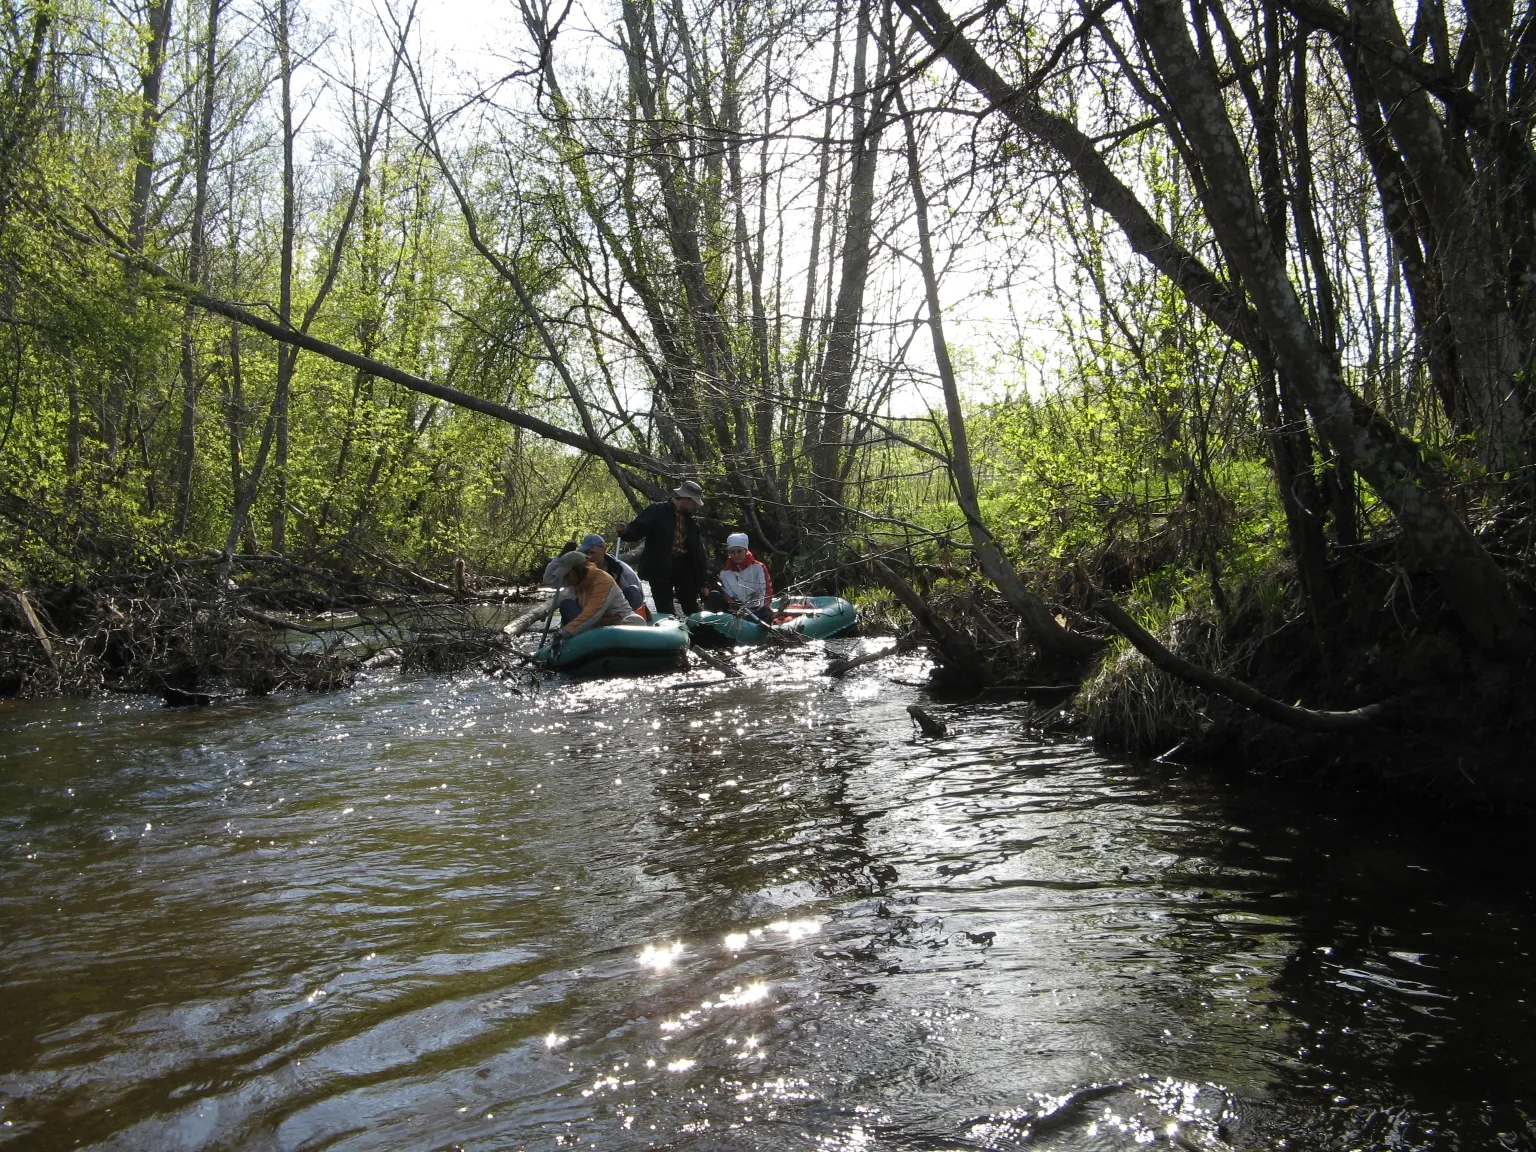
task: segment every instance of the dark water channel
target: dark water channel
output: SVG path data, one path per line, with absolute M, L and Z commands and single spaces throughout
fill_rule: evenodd
M 1043 743 L 1025 731 L 1018 702 L 941 706 L 951 737 L 915 740 L 904 706 L 922 698 L 912 664 L 829 687 L 818 657 L 759 653 L 744 687 L 675 691 L 668 680 L 550 685 L 524 696 L 489 678 L 373 677 L 347 693 L 171 711 L 140 701 L 3 703 L 0 716 L 0 1146 L 45 1149 L 1099 1149 L 1536 1149 L 1536 981 L 1531 842 L 1503 830 L 1423 826 L 1206 772 L 1115 763 L 1076 743 Z

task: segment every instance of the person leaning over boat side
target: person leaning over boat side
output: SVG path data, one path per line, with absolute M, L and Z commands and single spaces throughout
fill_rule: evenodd
M 773 592 L 771 575 L 765 565 L 756 559 L 749 549 L 749 537 L 744 533 L 734 533 L 727 537 L 727 561 L 719 575 L 720 589 L 709 593 L 705 599 L 705 607 L 715 611 L 736 612 L 746 610 L 766 624 L 773 624 L 771 603 Z
M 647 614 L 644 607 L 645 593 L 639 576 L 631 566 L 608 552 L 605 539 L 599 534 L 590 534 L 582 539 L 578 550 L 587 556 L 589 563 L 608 573 L 616 582 L 625 595 L 631 609 L 643 615 Z
M 563 641 L 594 628 L 627 623 L 644 623 L 643 619 L 632 612 L 622 590 L 607 572 L 589 563 L 585 553 L 574 551 L 563 555 L 555 562 L 553 576 L 574 591 L 579 610 L 576 616 L 563 624 L 557 636 L 557 641 Z
M 619 586 L 631 608 L 643 616 L 647 614 L 644 608 L 645 593 L 639 577 L 629 565 L 607 553 L 604 537 L 590 533 L 576 547 L 573 539 L 570 549 L 550 561 L 544 572 L 541 583 L 545 587 L 555 588 L 562 626 L 574 618 L 580 611 L 574 590 L 557 573 L 557 568 L 569 553 L 578 551 L 587 557 L 589 563 L 608 573 Z
M 640 575 L 649 581 L 658 611 L 670 614 L 674 612 L 674 593 L 686 616 L 698 611 L 698 592 L 707 575 L 707 558 L 694 514 L 702 504 L 703 493 L 697 482 L 685 481 L 675 491 L 671 499 L 651 504 L 629 522 L 616 525 L 619 539 L 631 542 L 645 540 L 645 547 L 637 565 Z

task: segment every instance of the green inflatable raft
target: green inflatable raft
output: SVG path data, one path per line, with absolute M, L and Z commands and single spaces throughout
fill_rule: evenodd
M 547 644 L 535 654 L 534 660 L 547 669 L 585 677 L 637 674 L 677 670 L 682 667 L 689 644 L 688 632 L 684 623 L 675 617 L 662 615 L 646 625 L 617 625 L 590 629 L 567 640 L 556 649 L 555 643 Z
M 770 627 L 749 616 L 718 612 L 700 612 L 688 616 L 688 626 L 691 631 L 707 629 L 729 642 L 740 644 L 761 644 L 774 640 L 772 633 L 800 635 L 810 639 L 826 639 L 837 635 L 856 623 L 856 610 L 848 600 L 832 596 L 782 598 L 775 600 L 774 624 Z

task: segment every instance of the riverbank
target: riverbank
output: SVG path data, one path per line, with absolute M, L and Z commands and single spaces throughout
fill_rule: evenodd
M 1287 568 L 1229 590 L 1220 611 L 1193 581 L 1178 582 L 1150 599 L 1124 586 L 1128 623 L 1143 622 L 1150 642 L 1189 670 L 1220 682 L 1215 689 L 1160 666 L 1104 622 L 1115 604 L 1091 574 L 1079 568 L 1036 579 L 1036 586 L 1053 591 L 1059 617 L 1099 644 L 1095 655 L 1079 662 L 1042 652 L 1016 624 L 1000 594 L 973 581 L 951 580 L 912 604 L 929 638 L 937 686 L 960 692 L 1005 685 L 1079 685 L 1057 721 L 1110 753 L 1223 766 L 1277 777 L 1307 789 L 1360 790 L 1392 802 L 1426 808 L 1536 815 L 1536 776 L 1528 751 L 1536 742 L 1536 699 L 1530 655 L 1496 660 L 1473 647 L 1433 582 L 1390 563 L 1391 552 L 1366 556 L 1334 572 L 1332 627 L 1324 629 Z M 1280 720 L 1238 702 L 1256 695 Z
M 384 661 L 411 669 L 447 672 L 496 656 L 508 647 L 501 627 L 534 598 L 534 590 L 475 582 L 459 569 L 451 583 L 439 582 L 377 556 L 365 567 L 327 562 L 326 558 L 215 554 L 172 561 L 147 571 L 100 575 L 87 581 L 0 593 L 0 696 L 43 697 L 113 693 L 163 696 L 168 703 L 189 703 L 294 690 L 325 692 L 349 686 L 363 666 Z
M 1054 728 L 1091 737 L 1106 753 L 1228 766 L 1291 780 L 1301 787 L 1369 791 L 1400 804 L 1536 815 L 1536 780 L 1526 751 L 1536 740 L 1536 704 L 1529 661 L 1489 659 L 1468 645 L 1432 583 L 1375 563 L 1338 582 L 1345 603 L 1332 630 L 1320 630 L 1289 573 L 1233 589 L 1221 612 L 1198 598 L 1126 602 L 1168 654 L 1277 702 L 1328 716 L 1365 708 L 1376 721 L 1345 731 L 1299 731 L 1159 667 L 1103 623 L 1103 592 L 1084 570 L 1062 570 L 1041 584 L 1055 591 L 1060 618 L 1098 643 L 1098 654 L 1082 662 L 1040 652 L 993 588 L 957 569 L 919 594 L 908 586 L 898 598 L 871 594 L 861 610 L 861 635 L 897 634 L 901 651 L 926 639 L 935 690 L 968 694 L 987 687 L 1051 687 L 1049 721 Z M 510 641 L 501 629 L 535 594 L 458 572 L 440 581 L 375 556 L 364 567 L 272 556 L 209 556 L 171 563 L 148 573 L 0 596 L 0 697 L 140 693 L 183 704 L 295 690 L 325 692 L 347 687 L 366 666 L 382 664 L 438 672 L 503 664 Z

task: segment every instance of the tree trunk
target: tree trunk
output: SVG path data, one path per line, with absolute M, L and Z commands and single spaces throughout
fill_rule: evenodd
M 936 0 L 896 0 L 936 51 L 1027 135 L 1056 152 L 1071 167 L 1090 200 L 1119 224 L 1132 248 L 1172 280 L 1194 305 L 1265 364 L 1272 362 L 1296 388 L 1324 442 L 1357 470 L 1392 510 L 1416 559 L 1437 577 L 1448 601 L 1477 645 L 1493 653 L 1525 651 L 1531 643 L 1531 628 L 1502 571 L 1423 474 L 1417 445 L 1351 394 L 1308 324 L 1281 262 L 1272 248 L 1220 92 L 1197 56 L 1178 7 L 1165 1 L 1143 3 L 1137 13 L 1138 28 L 1151 45 L 1175 116 L 1203 171 L 1202 195 L 1207 215 L 1224 252 L 1249 292 L 1253 313 L 1191 253 L 1171 237 L 1107 165 L 1090 140 L 1074 124 L 1043 109 L 1029 93 L 1006 83 L 980 56 Z
M 39 3 L 33 14 L 29 47 L 21 69 L 21 79 L 16 103 L 10 114 L 4 137 L 0 142 L 0 224 L 6 220 L 17 179 L 17 161 L 24 143 L 35 134 L 37 109 L 42 89 L 40 77 L 45 48 L 54 19 L 53 6 Z
M 812 418 L 802 407 L 805 394 L 807 367 L 811 358 L 811 329 L 816 316 L 817 283 L 821 269 L 821 253 L 832 147 L 835 100 L 841 62 L 841 39 L 843 20 L 843 0 L 837 0 L 830 72 L 823 116 L 822 137 L 819 143 L 815 202 L 813 211 L 805 293 L 795 349 L 791 401 L 783 426 L 783 486 L 790 491 L 792 500 L 799 483 L 799 456 L 796 434 L 802 423 L 809 424 Z
M 172 0 L 152 0 L 147 12 L 147 38 L 144 58 L 140 66 L 140 104 L 133 138 L 134 166 L 129 215 L 129 247 L 134 254 L 142 254 L 145 245 L 161 112 L 160 101 L 172 16 Z M 109 459 L 115 462 L 120 448 L 121 430 L 130 388 L 136 388 L 138 368 L 131 360 L 111 375 L 103 413 L 102 429 Z M 128 274 L 130 294 L 137 298 L 137 270 L 130 267 Z
M 882 105 L 869 99 L 867 54 L 872 36 L 870 0 L 859 0 L 857 37 L 854 56 L 852 107 L 852 158 L 837 298 L 820 373 L 819 392 L 824 408 L 812 454 L 813 489 L 825 503 L 839 503 L 841 496 L 839 461 L 843 451 L 845 421 L 861 339 L 864 295 L 869 271 L 874 216 L 875 182 L 884 114 Z M 877 75 L 883 75 L 883 53 L 877 39 Z
M 294 153 L 295 135 L 292 88 L 294 72 L 290 40 L 289 0 L 278 0 L 276 34 L 280 75 L 283 167 L 282 176 L 282 217 L 280 249 L 278 323 L 286 328 L 291 326 L 297 199 Z M 298 350 L 289 344 L 278 347 L 276 382 L 272 416 L 276 447 L 274 465 L 275 479 L 271 518 L 271 549 L 280 555 L 285 551 L 287 522 L 290 392 Z M 252 497 L 253 501 L 262 461 L 260 455 L 252 479 Z
M 919 242 L 919 260 L 923 278 L 933 350 L 945 400 L 950 441 L 950 477 L 981 567 L 1022 619 L 1037 645 L 1054 655 L 1078 660 L 1097 651 L 1100 645 L 1092 639 L 1062 627 L 1047 606 L 1024 585 L 982 518 L 971 464 L 966 427 L 956 379 L 943 330 L 942 313 L 929 224 L 928 205 L 922 183 L 915 130 L 898 89 L 894 97 L 905 128 L 909 183 L 912 191 Z
M 1482 463 L 1495 470 L 1507 469 L 1517 461 L 1524 437 L 1525 413 L 1516 381 L 1523 366 L 1521 340 L 1510 310 L 1495 237 L 1496 222 L 1490 219 L 1480 181 L 1449 153 L 1446 129 L 1423 86 L 1370 52 L 1360 55 L 1373 87 L 1390 111 L 1387 124 L 1405 170 L 1435 232 L 1427 255 L 1443 280 L 1445 313 L 1454 347 L 1460 395 L 1469 427 L 1478 438 Z M 1350 7 L 1365 32 L 1406 53 L 1407 45 L 1395 10 L 1384 0 L 1356 0 Z
M 218 26 L 223 0 L 209 0 L 207 30 L 204 57 L 203 95 L 195 147 L 195 185 L 188 269 L 188 283 L 201 287 L 207 287 L 206 220 L 216 88 Z M 181 338 L 181 370 L 183 390 L 176 482 L 176 530 L 179 535 L 186 532 L 192 497 L 196 451 L 196 431 L 199 382 L 194 335 L 195 308 L 189 300 L 184 307 Z
M 1435 574 L 1449 602 L 1477 644 L 1490 652 L 1509 654 L 1526 650 L 1532 641 L 1531 628 L 1502 571 L 1423 474 L 1416 445 L 1360 402 L 1343 384 L 1336 363 L 1309 326 L 1283 264 L 1266 233 L 1247 172 L 1247 164 L 1227 115 L 1221 92 L 1195 52 L 1181 8 L 1172 0 L 1141 0 L 1135 21 L 1157 64 L 1170 107 L 1203 170 L 1202 201 L 1221 248 L 1243 280 L 1281 371 L 1294 383 L 1321 436 L 1341 458 L 1356 468 L 1393 512 L 1416 559 Z

